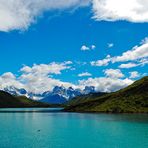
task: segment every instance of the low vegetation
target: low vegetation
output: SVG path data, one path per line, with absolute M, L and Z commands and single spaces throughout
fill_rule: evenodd
M 131 85 L 126 88 L 123 89 L 113 93 L 106 94 L 102 96 L 96 96 L 90 95 L 79 98 L 79 96 L 74 102 L 70 102 L 64 110 L 66 111 L 83 112 L 102 112 L 121 113 L 148 113 L 148 76 L 147 76 L 143 78 L 142 79 L 135 82 Z
M 27 107 L 51 107 L 53 106 L 45 103 L 43 103 L 26 98 L 28 97 L 22 96 L 13 96 L 6 92 L 2 91 L 0 91 L 0 108 L 12 108 Z

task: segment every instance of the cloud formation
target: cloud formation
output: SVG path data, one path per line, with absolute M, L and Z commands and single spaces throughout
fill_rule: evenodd
M 78 74 L 78 77 L 87 77 L 92 76 L 92 74 L 87 72 L 82 73 Z
M 14 85 L 12 86 L 19 88 L 24 88 L 24 86 L 16 77 L 13 73 L 9 72 L 5 73 L 0 76 L 0 89 L 4 89 L 6 87 Z
M 81 7 L 92 6 L 93 13 L 93 18 L 98 21 L 104 20 L 107 21 L 126 20 L 132 22 L 148 22 L 148 1 L 146 0 L 131 0 L 127 2 L 128 1 L 122 0 L 0 0 L 0 31 L 4 31 L 7 32 L 13 30 L 26 30 L 31 24 L 36 22 L 38 18 L 44 14 L 44 12 L 56 10 L 63 10 L 77 8 Z
M 54 10 L 61 10 L 70 8 L 74 8 L 88 6 L 90 2 L 90 0 L 0 0 L 0 31 L 3 31 L 7 32 L 13 30 L 24 30 L 28 29 L 29 26 L 36 21 L 38 17 L 42 15 L 44 12 Z
M 133 83 L 133 81 L 129 79 L 125 78 L 127 79 L 116 79 L 108 77 L 109 78 L 104 77 L 100 77 L 98 78 L 90 78 L 86 80 L 83 80 L 79 81 L 79 85 L 83 88 L 85 86 L 95 86 L 96 90 L 96 91 L 103 92 L 113 92 L 123 88 Z
M 133 47 L 132 49 L 125 52 L 120 56 L 119 56 L 112 58 L 112 62 L 121 62 L 132 61 L 137 60 L 148 57 L 148 42 L 144 42 L 142 45 Z
M 121 68 L 125 68 L 126 69 L 135 67 L 140 66 L 138 64 L 134 63 L 129 62 L 131 63 L 122 64 L 118 67 Z
M 124 75 L 121 71 L 120 69 L 108 69 L 104 70 L 104 72 L 107 77 L 114 78 L 120 78 L 124 77 Z
M 3 89 L 9 87 L 23 88 L 27 90 L 29 92 L 39 94 L 37 93 L 42 93 L 46 91 L 50 91 L 56 86 L 60 86 L 62 85 L 67 88 L 70 87 L 84 89 L 85 86 L 95 86 L 97 91 L 109 92 L 118 90 L 127 86 L 131 84 L 133 81 L 129 79 L 124 79 L 124 74 L 118 69 L 106 69 L 104 72 L 105 76 L 103 77 L 90 78 L 81 80 L 79 80 L 74 84 L 69 82 L 65 82 L 58 79 L 54 78 L 54 75 L 58 75 L 62 74 L 62 72 L 67 70 L 71 70 L 72 66 L 73 66 L 71 61 L 66 61 L 68 62 L 58 63 L 55 62 L 47 64 L 42 64 L 30 66 L 23 66 L 20 70 L 21 75 L 14 75 L 13 73 L 9 72 L 5 73 L 0 76 L 0 89 Z M 78 75 L 80 77 L 87 77 L 92 76 L 90 73 L 86 72 Z
M 108 43 L 108 48 L 111 48 L 115 45 L 113 43 Z
M 93 50 L 97 47 L 94 45 L 92 45 L 89 47 L 85 45 L 84 44 L 81 48 L 82 51 L 86 51 Z
M 46 91 L 52 90 L 53 87 L 57 85 L 59 85 L 57 86 L 63 85 L 66 87 L 73 86 L 73 84 L 67 82 L 63 82 L 57 79 L 52 78 L 53 74 L 61 74 L 62 72 L 62 71 L 70 69 L 71 67 L 72 62 L 70 61 L 65 61 L 67 62 L 60 63 L 52 62 L 54 63 L 35 65 L 35 63 L 32 67 L 26 66 L 22 66 L 24 67 L 20 69 L 21 75 L 17 77 L 13 74 L 10 72 L 4 73 L 4 74 L 0 76 L 0 89 L 2 89 L 6 87 L 13 86 L 17 88 L 25 88 L 27 91 L 35 93 L 42 93 Z
M 130 78 L 132 79 L 140 77 L 140 74 L 136 71 L 132 71 L 134 72 L 130 72 Z
M 142 66 L 146 64 L 148 64 L 148 41 L 146 37 L 140 44 L 141 45 L 137 45 L 131 49 L 123 53 L 121 54 L 123 55 L 117 56 L 113 56 L 115 57 L 108 56 L 104 59 L 96 61 L 92 61 L 90 64 L 93 66 L 105 66 L 109 65 L 109 63 L 126 62 L 130 62 L 128 63 L 124 63 L 119 66 L 119 68 L 130 68 L 138 66 Z
M 111 62 L 111 57 L 109 55 L 104 59 L 95 61 L 91 61 L 90 64 L 93 66 L 100 66 L 98 67 L 102 66 L 106 66 L 109 65 L 110 60 Z
M 32 67 L 26 66 L 23 67 L 23 69 L 22 67 L 20 71 L 26 74 L 31 74 L 29 73 L 36 75 L 41 75 L 56 74 L 61 74 L 61 71 L 66 69 L 70 69 L 71 67 L 70 65 L 73 63 L 70 61 L 65 61 L 67 62 L 59 63 L 54 62 L 47 64 L 42 64 L 38 65 L 34 64 Z
M 93 0 L 93 8 L 94 14 L 93 18 L 99 21 L 104 20 L 109 21 L 126 20 L 132 22 L 148 22 L 148 1 L 146 0 L 128 0 L 130 1 L 124 0 Z

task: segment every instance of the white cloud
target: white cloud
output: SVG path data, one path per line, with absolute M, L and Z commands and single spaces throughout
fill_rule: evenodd
M 74 85 L 72 84 L 67 82 L 63 82 L 57 79 L 52 78 L 47 75 L 40 75 L 28 74 L 24 74 L 20 77 L 20 81 L 23 83 L 25 83 L 25 89 L 29 91 L 30 92 L 38 93 L 42 93 L 46 91 L 50 91 L 52 90 L 54 86 L 59 86 L 64 85 L 62 86 L 69 87 Z
M 4 31 L 7 32 L 13 30 L 26 30 L 30 25 L 36 21 L 38 17 L 44 13 L 46 11 L 57 10 L 61 10 L 70 8 L 74 7 L 75 8 L 79 7 L 88 6 L 90 2 L 90 0 L 0 0 L 0 31 Z
M 23 66 L 20 71 L 23 72 L 28 73 L 32 71 L 32 68 L 28 66 Z
M 26 66 L 23 67 L 23 69 L 22 67 L 20 71 L 26 73 L 31 73 L 36 75 L 40 75 L 44 74 L 42 75 L 53 74 L 61 74 L 61 71 L 66 69 L 70 69 L 72 67 L 69 65 L 73 63 L 70 61 L 65 61 L 67 62 L 59 63 L 53 62 L 49 64 L 42 64 L 38 65 L 34 64 L 32 67 Z
M 107 55 L 106 58 L 109 58 L 107 59 L 111 58 L 111 55 Z
M 145 66 L 144 65 L 148 64 L 148 57 L 146 58 L 142 58 L 144 59 L 139 60 L 139 65 Z
M 148 43 L 148 37 L 145 37 L 141 42 L 141 44 L 143 44 Z
M 73 62 L 71 61 L 65 61 L 64 64 L 68 65 L 69 64 L 73 64 Z
M 49 75 L 56 74 L 62 74 L 60 73 L 64 70 L 70 69 L 71 67 L 72 62 L 70 61 L 65 61 L 67 62 L 59 63 L 53 62 L 49 64 L 47 64 L 33 65 L 32 67 L 24 66 L 20 71 L 24 73 L 19 78 L 22 83 L 25 82 L 26 89 L 32 92 L 40 93 L 42 92 L 51 90 L 54 86 L 59 85 L 64 85 L 65 87 L 69 86 L 73 85 L 72 84 L 65 82 L 61 82 L 60 80 L 51 78 L 51 76 Z
M 91 65 L 94 66 L 100 66 L 98 67 L 102 66 L 106 66 L 109 65 L 109 64 L 111 60 L 111 59 L 110 55 L 106 55 L 108 56 L 104 59 L 90 62 Z
M 4 74 L 0 76 L 0 89 L 4 89 L 5 87 L 12 86 L 12 85 L 19 88 L 24 88 L 24 85 L 20 82 L 18 80 L 14 74 L 10 72 L 6 72 L 8 73 L 4 73 Z
M 89 78 L 86 80 L 81 80 L 80 79 L 79 84 L 82 89 L 85 86 L 95 86 L 96 90 L 96 91 L 103 92 L 109 92 L 116 91 L 123 88 L 128 86 L 129 85 L 133 83 L 133 81 L 129 79 L 119 79 L 109 78 L 102 77 L 98 78 Z
M 108 56 L 104 59 L 96 61 L 92 61 L 91 64 L 93 66 L 106 66 L 110 64 L 108 63 L 124 62 L 128 62 L 130 63 L 122 64 L 118 67 L 121 68 L 130 68 L 138 66 L 142 66 L 148 64 L 148 41 L 146 37 L 144 40 L 142 40 L 141 44 L 134 47 L 130 50 L 127 51 L 121 54 L 123 55 L 119 56 L 113 56 L 115 57 Z
M 81 48 L 82 51 L 87 51 L 91 49 L 85 45 L 84 44 Z
M 6 72 L 8 73 L 4 73 L 1 77 L 1 78 L 5 79 L 9 79 L 7 80 L 11 79 L 15 79 L 16 78 L 14 74 L 10 72 Z
M 92 76 L 92 74 L 87 72 L 85 72 L 77 75 L 80 77 L 87 77 Z
M 142 45 L 133 47 L 133 49 L 129 50 L 126 52 L 125 52 L 120 56 L 119 56 L 112 58 L 112 61 L 115 62 L 122 62 L 129 61 L 138 60 L 143 58 L 148 57 L 148 42 L 147 42 L 143 44 Z
M 91 49 L 93 50 L 97 47 L 95 45 L 91 45 Z
M 125 69 L 136 67 L 139 65 L 135 63 L 128 63 L 126 64 L 122 64 L 118 67 L 121 68 L 127 68 Z
M 86 51 L 93 50 L 97 47 L 94 45 L 92 45 L 89 47 L 85 45 L 84 44 L 81 48 L 82 51 Z
M 136 71 L 132 71 L 134 72 L 130 72 L 130 76 L 131 80 L 132 78 L 136 78 L 140 77 L 140 74 Z
M 93 18 L 99 21 L 102 20 L 111 21 L 122 20 L 126 20 L 132 22 L 148 22 L 148 1 L 146 0 L 128 0 L 130 1 L 124 0 L 93 0 L 93 6 L 94 16 Z
M 38 18 L 44 14 L 44 12 L 48 11 L 59 10 L 70 9 L 89 6 L 91 5 L 93 10 L 94 14 L 93 18 L 99 21 L 102 20 L 108 21 L 125 20 L 133 22 L 148 22 L 148 1 L 146 0 L 131 0 L 127 2 L 128 1 L 122 0 L 0 0 L 0 31 L 4 31 L 7 32 L 13 30 L 26 30 L 31 24 L 36 22 Z
M 111 48 L 115 45 L 113 43 L 108 43 L 108 48 Z
M 104 70 L 104 72 L 107 77 L 114 78 L 120 78 L 124 77 L 124 75 L 121 71 L 120 69 L 108 69 Z
M 12 73 L 11 72 L 5 73 L 4 74 L 0 76 L 0 89 L 2 89 L 6 87 L 13 86 L 17 88 L 23 88 L 30 92 L 37 93 L 42 93 L 46 91 L 50 91 L 52 90 L 54 86 L 59 86 L 63 85 L 67 88 L 71 86 L 74 88 L 78 88 L 82 89 L 86 86 L 95 86 L 97 91 L 101 91 L 108 92 L 115 91 L 125 87 L 131 84 L 133 81 L 129 79 L 120 79 L 125 76 L 122 73 L 119 69 L 108 69 L 104 71 L 104 72 L 107 77 L 91 78 L 89 78 L 85 80 L 79 80 L 77 84 L 78 85 L 73 84 L 69 82 L 64 82 L 58 79 L 52 78 L 53 74 L 61 74 L 63 70 L 71 69 L 71 66 L 72 62 L 68 61 L 69 62 L 57 63 L 52 63 L 45 65 L 47 64 L 33 65 L 32 67 L 26 66 L 22 66 L 24 67 L 20 70 L 21 74 L 20 76 L 16 76 Z M 87 72 L 79 74 L 80 77 L 87 76 L 91 76 L 91 74 Z
M 53 87 L 57 85 L 59 85 L 57 86 L 63 85 L 66 87 L 72 86 L 75 87 L 73 84 L 67 82 L 63 82 L 57 79 L 52 78 L 52 75 L 55 74 L 62 74 L 60 73 L 64 70 L 70 69 L 71 67 L 72 62 L 70 61 L 65 61 L 67 62 L 60 63 L 52 62 L 54 63 L 36 65 L 35 63 L 32 67 L 27 66 L 23 66 L 20 71 L 22 74 L 18 77 L 17 77 L 13 74 L 9 72 L 4 74 L 0 76 L 0 89 L 2 89 L 9 86 L 13 86 L 19 88 L 25 88 L 27 91 L 35 93 L 42 93 L 46 91 L 52 90 Z
M 90 78 L 82 80 L 79 80 L 79 84 L 78 86 L 82 89 L 86 86 L 95 86 L 96 90 L 96 91 L 103 92 L 113 92 L 121 89 L 126 87 L 134 82 L 133 80 L 127 78 L 123 79 L 120 79 L 124 77 L 125 77 L 123 73 L 122 73 L 120 69 L 108 69 L 104 70 L 104 75 L 105 73 L 106 77 L 102 77 Z

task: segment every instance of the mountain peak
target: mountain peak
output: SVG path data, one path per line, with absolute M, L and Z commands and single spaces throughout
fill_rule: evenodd
M 62 85 L 60 86 L 55 86 L 52 91 L 48 91 L 44 92 L 41 94 L 37 94 L 32 92 L 28 92 L 24 89 L 23 88 L 19 89 L 13 86 L 7 87 L 3 90 L 15 96 L 26 96 L 34 100 L 42 100 L 40 101 L 46 100 L 46 102 L 51 103 L 55 102 L 57 103 L 63 103 L 69 100 L 70 100 L 75 97 L 80 96 L 84 94 L 94 93 L 95 91 L 95 87 L 93 86 L 87 86 L 83 89 L 85 90 L 78 89 L 74 89 L 71 85 L 71 87 L 67 88 Z M 56 101 L 57 99 L 57 102 Z M 50 102 L 51 101 L 53 102 Z

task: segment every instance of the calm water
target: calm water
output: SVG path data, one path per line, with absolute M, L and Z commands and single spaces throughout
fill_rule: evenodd
M 48 109 L 0 109 L 0 148 L 148 148 L 148 115 L 123 115 L 101 114 L 93 114 L 71 113 L 63 113 L 53 109 L 52 110 Z

